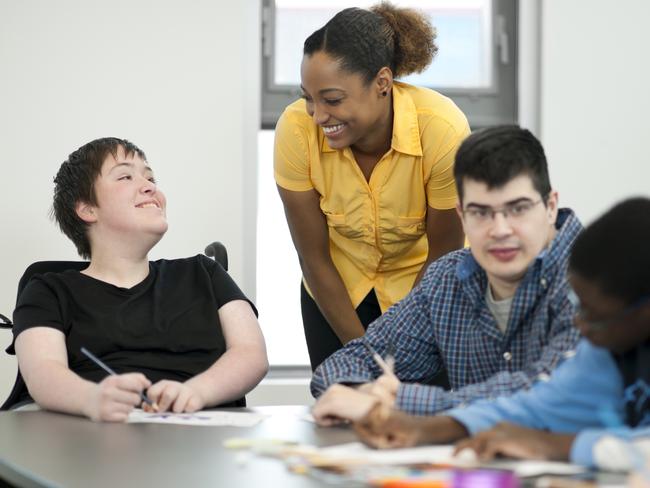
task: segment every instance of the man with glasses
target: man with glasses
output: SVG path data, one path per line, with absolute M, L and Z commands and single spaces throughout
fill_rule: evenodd
M 633 198 L 620 203 L 588 226 L 575 242 L 569 262 L 569 281 L 575 292 L 569 292 L 576 307 L 575 326 L 583 334 L 575 355 L 557 367 L 549 381 L 536 383 L 530 390 L 494 400 L 478 401 L 465 408 L 456 408 L 438 416 L 418 417 L 387 410 L 379 401 L 356 425 L 358 432 L 366 442 L 377 447 L 401 447 L 416 444 L 450 442 L 471 435 L 475 436 L 458 444 L 457 451 L 470 447 L 484 460 L 500 455 L 519 458 L 563 460 L 610 470 L 638 470 L 646 487 L 650 480 L 650 472 L 646 463 L 650 456 L 650 254 L 647 249 L 650 238 L 650 198 Z
M 475 132 L 466 139 L 457 152 L 454 173 L 460 201 L 457 207 L 470 248 L 449 253 L 430 265 L 421 281 L 406 298 L 391 308 L 369 327 L 364 337 L 352 341 L 325 361 L 314 373 L 311 385 L 313 396 L 322 396 L 312 411 L 317 421 L 324 425 L 343 419 L 355 420 L 366 413 L 379 396 L 388 406 L 416 414 L 430 414 L 479 399 L 508 394 L 530 387 L 536 379 L 547 377 L 561 358 L 575 347 L 579 336 L 572 326 L 573 307 L 568 298 L 566 270 L 570 248 L 582 227 L 571 210 L 558 208 L 558 194 L 551 189 L 545 155 L 541 144 L 530 132 L 515 126 L 501 126 Z M 383 373 L 374 357 L 386 355 L 392 348 L 394 352 L 393 372 Z M 427 384 L 446 367 L 451 391 Z

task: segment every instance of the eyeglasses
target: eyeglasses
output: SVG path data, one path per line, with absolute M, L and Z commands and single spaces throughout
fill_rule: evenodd
M 462 210 L 463 215 L 467 223 L 473 226 L 481 226 L 486 225 L 492 222 L 498 213 L 503 214 L 504 218 L 510 221 L 516 221 L 524 219 L 534 207 L 540 203 L 544 202 L 544 198 L 540 198 L 539 200 L 535 201 L 524 200 L 497 208 L 493 208 L 488 206 L 472 206 L 466 209 Z
M 574 316 L 582 321 L 588 328 L 588 329 L 593 331 L 604 330 L 635 312 L 644 306 L 650 303 L 650 296 L 645 296 L 618 312 L 606 318 L 594 321 L 587 319 L 581 305 L 580 299 L 573 289 L 569 289 L 568 296 L 569 302 L 574 306 Z

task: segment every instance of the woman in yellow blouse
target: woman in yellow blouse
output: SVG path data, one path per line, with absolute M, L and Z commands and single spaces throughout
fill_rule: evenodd
M 288 106 L 277 123 L 275 143 L 275 177 L 303 274 L 301 302 L 303 321 L 312 370 L 346 342 L 363 335 L 368 324 L 409 292 L 429 262 L 463 245 L 462 227 L 455 211 L 457 194 L 453 178 L 453 161 L 457 147 L 470 132 L 466 118 L 451 100 L 432 90 L 394 81 L 398 77 L 424 70 L 437 50 L 434 32 L 424 14 L 383 3 L 368 10 L 353 8 L 343 10 L 305 40 L 301 74 L 302 99 Z

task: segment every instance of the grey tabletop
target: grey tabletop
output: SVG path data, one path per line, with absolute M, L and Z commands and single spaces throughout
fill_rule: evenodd
M 326 485 L 323 480 L 291 473 L 282 462 L 275 459 L 253 456 L 243 463 L 239 452 L 223 448 L 223 440 L 234 437 L 276 438 L 323 446 L 353 441 L 356 437 L 349 428 L 320 428 L 300 417 L 307 412 L 307 407 L 262 407 L 242 410 L 262 412 L 271 415 L 253 428 L 223 427 L 205 427 L 153 424 L 120 424 L 96 423 L 83 418 L 43 411 L 29 412 L 0 412 L 0 479 L 21 487 L 153 487 L 158 488 L 172 486 L 199 487 L 246 487 L 250 486 L 309 487 Z

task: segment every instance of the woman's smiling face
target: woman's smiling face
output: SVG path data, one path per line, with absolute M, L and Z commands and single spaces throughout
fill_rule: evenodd
M 315 124 L 321 127 L 331 149 L 339 149 L 360 144 L 376 130 L 380 130 L 385 120 L 388 108 L 386 97 L 381 94 L 391 87 L 383 88 L 374 80 L 367 84 L 362 75 L 341 69 L 339 61 L 321 51 L 304 56 L 301 67 L 301 88 L 306 102 L 307 112 L 313 119 Z

